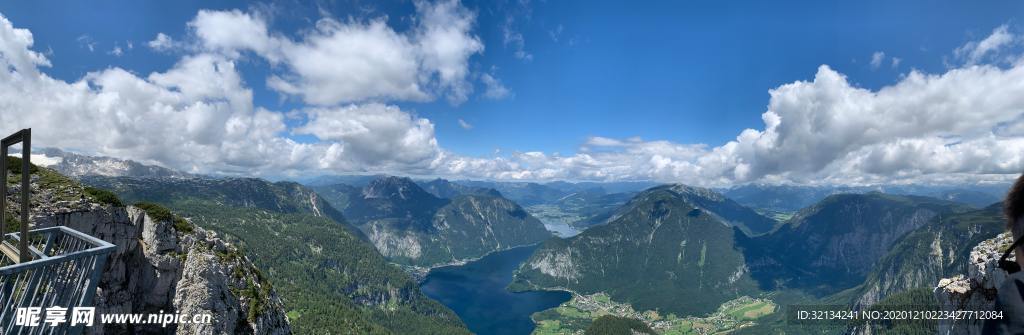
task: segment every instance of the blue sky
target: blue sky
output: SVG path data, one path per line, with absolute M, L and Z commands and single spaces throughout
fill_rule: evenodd
M 985 6 L 963 1 L 851 2 L 789 1 L 777 2 L 747 1 L 731 3 L 708 1 L 657 3 L 536 1 L 528 3 L 466 2 L 465 6 L 478 9 L 478 30 L 487 50 L 473 59 L 473 67 L 493 68 L 515 97 L 496 101 L 477 97 L 457 107 L 445 102 L 402 104 L 436 121 L 439 141 L 454 151 L 471 155 L 490 155 L 495 149 L 529 151 L 573 152 L 588 136 L 633 137 L 718 145 L 734 138 L 740 129 L 758 127 L 768 99 L 767 90 L 782 84 L 812 77 L 818 65 L 828 64 L 862 86 L 872 88 L 891 83 L 911 67 L 930 72 L 942 71 L 948 51 L 1024 14 L 1024 3 L 1017 1 L 994 1 Z M 248 1 L 173 2 L 103 1 L 95 2 L 36 1 L 0 3 L 0 12 L 33 31 L 38 47 L 53 50 L 51 74 L 69 81 L 106 66 L 121 66 L 141 74 L 167 69 L 177 60 L 175 56 L 152 52 L 144 45 L 161 31 L 180 39 L 186 32 L 185 24 L 201 9 L 250 9 Z M 324 2 L 320 4 L 270 3 L 279 9 L 273 28 L 293 33 L 308 28 L 319 16 L 319 5 L 336 17 L 388 15 L 390 24 L 401 27 L 414 10 L 412 2 Z M 261 85 L 264 64 L 244 64 L 243 69 L 260 105 L 275 109 L 288 108 L 274 92 Z M 508 16 L 514 17 L 511 29 L 523 36 L 525 51 L 534 57 L 527 62 L 514 56 L 518 48 L 503 41 Z M 869 66 L 872 54 L 878 51 L 902 59 L 897 68 Z M 458 127 L 458 117 L 475 126 L 470 132 Z M 120 58 L 108 53 L 117 45 L 126 51 Z M 129 42 L 138 47 L 127 51 Z M 96 43 L 92 52 L 87 45 Z
M 678 146 L 673 153 L 695 145 L 708 152 L 734 141 L 745 128 L 767 132 L 763 115 L 771 102 L 770 90 L 799 81 L 814 81 L 822 65 L 844 76 L 848 86 L 873 91 L 900 84 L 911 71 L 940 76 L 953 70 L 979 64 L 1009 71 L 1017 65 L 987 52 L 985 62 L 969 61 L 955 50 L 986 39 L 1002 26 L 1013 39 L 1000 45 L 1000 57 L 1018 55 L 1022 1 L 992 1 L 983 6 L 963 1 L 906 1 L 822 2 L 818 1 L 666 2 L 465 1 L 458 3 L 473 21 L 466 35 L 477 38 L 484 49 L 469 53 L 463 65 L 473 92 L 459 102 L 445 98 L 446 88 L 434 90 L 430 99 L 385 98 L 331 102 L 328 107 L 377 102 L 400 108 L 402 112 L 429 121 L 441 152 L 473 159 L 499 159 L 476 164 L 505 166 L 507 170 L 544 170 L 566 162 L 530 164 L 528 158 L 506 156 L 529 152 L 566 157 L 589 150 L 631 152 L 622 144 L 587 146 L 596 138 L 647 144 Z M 89 73 L 119 67 L 141 78 L 170 69 L 187 56 L 212 51 L 193 46 L 158 51 L 147 44 L 161 33 L 184 45 L 200 40 L 192 23 L 200 10 L 223 11 L 235 10 L 264 20 L 272 34 L 299 43 L 326 17 L 346 25 L 380 19 L 401 35 L 417 31 L 421 7 L 409 0 L 383 3 L 348 1 L 247 3 L 243 2 L 37 1 L 0 3 L 0 13 L 17 28 L 30 30 L 35 42 L 30 49 L 45 55 L 51 65 L 38 67 L 44 74 L 70 83 Z M 268 76 L 289 76 L 287 66 L 245 50 L 230 58 L 257 106 L 280 114 L 294 112 L 281 136 L 300 143 L 328 143 L 323 133 L 295 131 L 314 118 L 309 113 L 294 113 L 318 105 L 299 95 L 268 86 Z M 532 172 L 529 178 L 630 179 L 689 179 L 678 165 L 674 173 L 623 174 L 629 167 L 619 166 L 615 176 Z M 765 165 L 766 172 L 749 179 L 733 166 L 717 181 L 793 180 L 794 169 L 776 168 L 778 164 L 747 161 L 746 165 Z M 912 169 L 911 174 L 989 174 L 1021 168 L 1019 161 L 1002 162 L 992 171 L 957 168 L 934 172 Z M 442 174 L 433 165 L 429 168 L 363 165 L 348 170 Z M 496 79 L 509 92 L 500 97 L 487 97 L 483 75 Z M 944 138 L 981 135 L 960 133 L 962 127 L 945 132 L 897 137 Z M 163 160 L 157 155 L 140 155 L 132 158 L 187 169 L 190 163 Z M 700 166 L 702 154 L 659 155 Z M 853 180 L 876 181 L 907 170 L 867 171 L 880 177 Z M 130 147 L 96 151 L 132 156 Z M 504 179 L 517 173 L 478 175 Z M 347 172 L 346 168 L 326 168 L 327 172 Z M 1015 115 L 997 121 L 1005 126 Z M 472 128 L 460 126 L 460 118 Z

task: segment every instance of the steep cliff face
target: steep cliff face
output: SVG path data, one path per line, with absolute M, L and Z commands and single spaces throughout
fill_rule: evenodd
M 934 291 L 935 296 L 943 310 L 950 311 L 964 310 L 969 311 L 979 311 L 992 310 L 994 307 L 997 289 L 1009 275 L 997 267 L 998 261 L 1004 251 L 1013 242 L 1010 233 L 1003 233 L 992 239 L 986 240 L 974 247 L 970 253 L 969 261 L 966 274 L 962 274 L 940 280 Z M 979 320 L 941 320 L 938 326 L 939 334 L 961 335 L 970 334 L 981 334 L 983 322 Z
M 859 285 L 900 237 L 933 221 L 936 217 L 971 210 L 965 206 L 932 198 L 871 193 L 833 195 L 812 206 L 802 210 L 771 234 L 743 241 L 753 275 L 766 287 L 780 286 L 805 289 L 815 294 L 826 295 Z
M 480 257 L 490 252 L 539 242 L 551 236 L 540 221 L 530 215 L 522 208 L 510 200 L 499 197 L 480 195 L 459 196 L 423 220 L 430 220 L 423 224 L 408 218 L 396 218 L 373 220 L 364 223 L 361 227 L 380 252 L 396 263 L 423 266 L 455 262 Z
M 853 297 L 855 307 L 867 307 L 893 294 L 917 288 L 932 288 L 938 280 L 946 276 L 967 271 L 971 249 L 983 241 L 993 238 L 1002 231 L 1004 219 L 1002 215 L 1001 204 L 995 204 L 979 210 L 942 216 L 898 239 L 861 286 L 854 290 Z
M 63 225 L 115 244 L 117 248 L 109 257 L 97 290 L 96 304 L 98 313 L 167 313 L 212 314 L 212 324 L 189 324 L 178 326 L 177 334 L 232 334 L 237 333 L 282 334 L 290 333 L 290 328 L 280 299 L 251 263 L 235 249 L 210 232 L 194 226 L 189 233 L 175 229 L 170 221 L 157 221 L 137 207 L 95 206 L 87 210 L 78 210 L 37 216 L 35 223 L 40 227 Z M 93 328 L 92 333 L 162 332 L 154 327 L 106 324 L 103 328 Z
M 381 253 L 395 263 L 416 266 L 432 266 L 462 261 L 479 257 L 493 251 L 540 242 L 551 236 L 542 223 L 514 202 L 503 197 L 494 190 L 465 188 L 470 194 L 460 194 L 450 198 L 440 198 L 423 189 L 409 178 L 393 177 L 380 177 L 361 189 L 342 184 L 314 188 L 331 204 L 340 208 L 367 237 Z M 438 180 L 431 184 L 438 187 L 445 185 L 446 181 Z
M 122 205 L 112 195 L 106 196 L 100 191 L 83 188 L 76 183 L 48 169 L 41 169 L 33 176 L 31 218 L 32 229 L 56 226 L 65 226 L 114 244 L 116 248 L 107 259 L 94 301 L 98 315 L 105 313 L 169 313 L 210 314 L 214 321 L 210 324 L 169 325 L 165 328 L 143 325 L 101 324 L 88 330 L 95 334 L 150 333 L 212 334 L 254 333 L 259 334 L 289 334 L 291 330 L 280 299 L 252 263 L 236 249 L 216 236 L 158 207 L 142 208 Z M 9 205 L 17 200 L 15 192 L 8 194 Z M 17 214 L 16 206 L 8 206 L 9 213 Z

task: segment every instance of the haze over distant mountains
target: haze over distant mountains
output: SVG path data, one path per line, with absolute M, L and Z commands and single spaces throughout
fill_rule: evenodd
M 1004 197 L 1010 183 L 929 185 L 825 186 L 774 185 L 752 183 L 714 190 L 738 203 L 751 208 L 787 212 L 792 212 L 811 205 L 832 194 L 880 192 L 892 194 L 928 196 L 968 204 L 980 209 Z M 533 182 L 509 181 L 453 180 L 448 183 L 461 188 L 493 189 L 522 206 L 551 203 L 570 195 L 593 196 L 596 192 L 606 194 L 630 194 L 661 184 L 653 181 L 592 182 L 572 182 L 556 181 L 543 183 Z M 33 151 L 35 163 L 52 168 L 66 175 L 73 176 L 93 175 L 143 177 L 217 177 L 200 175 L 119 158 L 94 156 L 53 148 L 44 148 Z M 325 175 L 297 178 L 298 182 L 310 186 L 322 186 L 340 184 L 362 187 L 386 174 L 368 175 Z M 415 179 L 424 189 L 431 189 L 430 182 L 438 178 Z M 451 190 L 432 190 L 432 192 L 447 192 Z
M 723 194 L 749 207 L 788 212 L 792 212 L 811 205 L 833 194 L 881 192 L 891 194 L 928 196 L 968 204 L 979 208 L 984 207 L 1002 199 L 1010 183 L 997 183 L 996 184 L 942 185 L 889 185 L 867 186 L 814 186 L 780 185 L 748 184 L 721 190 Z

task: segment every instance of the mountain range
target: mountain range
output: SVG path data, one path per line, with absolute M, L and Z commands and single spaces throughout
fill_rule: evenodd
M 970 250 L 983 241 L 990 239 L 1002 232 L 1005 219 L 1002 213 L 1002 203 L 995 203 L 982 209 L 937 216 L 923 226 L 908 233 L 896 240 L 871 271 L 862 284 L 853 290 L 839 296 L 849 296 L 856 306 L 869 306 L 892 294 L 919 288 L 933 288 L 940 279 L 967 272 Z
M 961 203 L 981 208 L 998 201 L 1002 198 L 1009 187 L 1009 183 L 997 183 L 995 184 L 975 184 L 936 186 L 922 185 L 887 185 L 865 186 L 814 186 L 747 184 L 720 190 L 722 194 L 746 206 L 756 209 L 785 212 L 794 212 L 814 204 L 831 195 L 842 194 L 879 192 L 896 195 L 912 195 L 932 197 Z
M 144 164 L 134 161 L 109 157 L 85 155 L 53 148 L 42 148 L 33 150 L 33 161 L 38 165 L 47 167 L 67 176 L 78 177 L 90 175 L 136 177 L 162 177 L 181 178 L 196 177 L 196 175 L 155 165 Z
M 969 205 L 930 197 L 885 194 L 879 192 L 831 195 L 758 233 L 744 227 L 746 222 L 766 220 L 744 206 L 733 204 L 718 192 L 682 185 L 654 187 L 639 194 L 619 209 L 607 223 L 589 229 L 572 238 L 548 240 L 516 272 L 512 289 L 567 289 L 580 294 L 607 293 L 613 300 L 627 302 L 639 310 L 650 309 L 682 315 L 698 315 L 712 311 L 724 301 L 743 295 L 760 295 L 791 291 L 803 297 L 793 301 L 840 303 L 856 308 L 865 308 L 923 287 L 931 287 L 943 276 L 963 271 L 970 248 L 1003 230 L 999 203 L 978 210 Z
M 327 201 L 341 210 L 345 216 L 369 238 L 381 253 L 396 263 L 417 266 L 436 266 L 480 257 L 490 252 L 537 243 L 551 236 L 542 223 L 513 201 L 506 199 L 497 191 L 454 184 L 443 180 L 435 180 L 425 184 L 436 196 L 408 178 L 386 176 L 377 178 L 362 188 L 344 184 L 338 184 L 314 187 Z
M 971 210 L 968 206 L 934 198 L 911 196 L 901 196 L 878 193 L 862 194 L 841 194 L 829 196 L 815 205 L 803 209 L 770 234 L 751 238 L 742 237 L 741 241 L 753 274 L 765 288 L 773 289 L 777 286 L 805 289 L 817 295 L 823 295 L 854 286 L 862 281 L 879 259 L 889 251 L 895 241 L 902 236 L 925 225 L 934 218 Z
M 937 280 L 966 270 L 970 248 L 1002 231 L 999 199 L 1006 185 L 833 187 L 747 185 L 718 190 L 681 185 L 652 186 L 648 183 L 549 183 L 425 180 L 382 175 L 320 177 L 296 182 L 200 176 L 115 158 L 93 157 L 55 150 L 40 150 L 48 167 L 80 179 L 83 184 L 111 190 L 126 203 L 146 202 L 162 205 L 233 246 L 239 255 L 245 255 L 280 297 L 280 307 L 293 331 L 304 333 L 468 333 L 467 329 L 451 310 L 423 295 L 408 268 L 427 268 L 466 261 L 520 245 L 542 243 L 516 271 L 511 290 L 564 289 L 581 294 L 604 293 L 639 310 L 654 310 L 680 315 L 703 315 L 740 296 L 774 297 L 789 302 L 846 304 L 859 310 L 902 301 L 924 301 Z M 551 210 L 570 215 L 581 234 L 556 239 L 532 213 Z M 757 333 L 790 330 L 778 313 L 739 333 Z
M 384 334 L 399 333 L 458 334 L 468 332 L 457 316 L 444 306 L 428 298 L 420 292 L 417 282 L 407 273 L 381 255 L 360 231 L 313 191 L 296 183 L 286 182 L 272 183 L 261 179 L 243 178 L 205 179 L 109 177 L 92 176 L 83 178 L 84 183 L 111 190 L 127 202 L 146 201 L 159 203 L 180 213 L 199 226 L 216 232 L 239 247 L 266 275 L 280 293 L 293 329 L 299 333 L 352 333 Z

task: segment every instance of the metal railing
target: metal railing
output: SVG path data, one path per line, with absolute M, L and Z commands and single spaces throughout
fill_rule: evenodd
M 107 257 L 116 247 L 112 244 L 63 226 L 29 230 L 31 155 L 31 129 L 23 129 L 0 140 L 0 231 L 0 335 L 23 334 L 77 334 L 82 332 L 82 325 L 69 321 L 48 323 L 42 320 L 41 310 L 47 310 L 46 318 L 50 319 L 50 312 L 64 309 L 66 318 L 67 308 L 90 307 Z M 8 146 L 22 143 L 19 192 L 21 197 L 19 228 L 17 232 L 6 234 L 7 186 L 7 167 Z
M 82 324 L 72 326 L 70 321 L 54 325 L 43 322 L 34 327 L 20 326 L 16 323 L 16 314 L 19 308 L 40 307 L 44 310 L 49 307 L 71 308 L 91 305 L 107 256 L 115 249 L 114 245 L 69 228 L 62 226 L 31 230 L 27 239 L 22 239 L 20 233 L 10 233 L 1 243 L 9 244 L 8 238 L 18 242 L 26 241 L 31 260 L 24 262 L 15 262 L 4 257 L 6 263 L 0 269 L 0 334 L 8 335 L 17 334 L 52 334 L 81 333 Z

